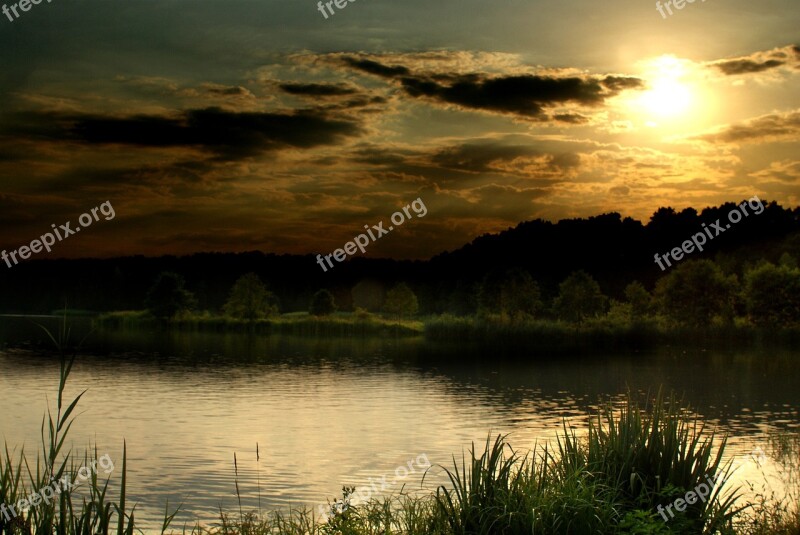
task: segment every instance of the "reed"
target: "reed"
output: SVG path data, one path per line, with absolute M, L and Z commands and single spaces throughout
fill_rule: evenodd
M 41 426 L 42 449 L 32 461 L 22 450 L 14 456 L 5 443 L 5 455 L 0 457 L 0 505 L 13 506 L 15 514 L 0 514 L 0 533 L 7 535 L 84 535 L 116 533 L 120 535 L 134 534 L 135 519 L 133 509 L 128 510 L 126 504 L 127 470 L 127 452 L 124 444 L 118 502 L 108 499 L 109 479 L 102 481 L 95 470 L 91 470 L 83 493 L 78 494 L 75 487 L 61 487 L 53 500 L 42 500 L 24 512 L 15 507 L 21 500 L 48 487 L 52 488 L 65 478 L 72 482 L 77 481 L 80 466 L 88 467 L 92 461 L 97 465 L 100 461 L 95 447 L 93 454 L 84 454 L 83 463 L 79 463 L 72 450 L 65 445 L 74 421 L 73 413 L 85 391 L 67 403 L 64 394 L 75 359 L 77 348 L 70 357 L 65 350 L 69 340 L 70 330 L 66 327 L 66 314 L 57 338 L 46 327 L 40 326 L 55 345 L 60 355 L 60 372 L 55 415 L 49 408 Z M 167 531 L 174 514 L 165 513 L 162 535 Z

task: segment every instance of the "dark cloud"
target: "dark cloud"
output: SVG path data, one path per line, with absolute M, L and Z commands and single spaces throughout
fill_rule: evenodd
M 11 123 L 4 128 L 9 134 L 23 134 L 35 137 L 95 144 L 117 144 L 147 147 L 170 147 L 189 146 L 207 149 L 222 159 L 236 159 L 249 157 L 264 152 L 289 147 L 304 148 L 340 144 L 347 136 L 357 136 L 362 129 L 354 122 L 330 118 L 322 112 L 306 110 L 289 113 L 246 112 L 238 113 L 216 108 L 187 110 L 175 116 L 140 115 L 125 117 L 114 117 L 101 115 L 30 112 L 13 115 Z
M 434 75 L 414 74 L 405 66 L 387 66 L 371 60 L 346 57 L 342 60 L 349 66 L 366 73 L 396 80 L 408 95 L 417 98 L 424 98 L 467 108 L 506 113 L 542 120 L 549 119 L 543 113 L 543 108 L 570 103 L 588 106 L 598 106 L 607 98 L 627 89 L 642 87 L 642 81 L 636 78 L 611 76 L 603 78 L 589 77 L 558 77 L 527 74 L 492 77 L 480 74 L 438 74 Z
M 356 89 L 347 86 L 343 84 L 293 83 L 285 83 L 278 86 L 284 91 L 290 94 L 296 95 L 313 96 L 336 96 L 351 95 L 357 93 Z
M 502 161 L 512 161 L 518 158 L 529 158 L 541 155 L 541 151 L 529 146 L 515 145 L 507 145 L 499 143 L 481 142 L 471 142 L 443 149 L 431 156 L 431 160 L 435 165 L 447 168 L 456 169 L 473 172 L 485 172 L 495 170 L 492 164 Z
M 755 52 L 746 56 L 731 58 L 710 62 L 708 65 L 722 72 L 726 75 L 738 75 L 753 74 L 767 71 L 784 66 L 793 66 L 800 69 L 800 63 L 796 62 L 800 59 L 800 47 L 797 45 L 789 45 L 771 50 Z
M 565 152 L 550 156 L 549 162 L 550 166 L 556 168 L 563 170 L 573 168 L 577 168 L 581 163 L 580 157 L 577 153 L 571 152 Z
M 573 124 L 584 124 L 588 122 L 588 118 L 582 115 L 578 114 L 570 113 L 564 114 L 555 114 L 551 117 L 556 121 L 563 122 Z
M 634 89 L 643 87 L 643 82 L 641 79 L 633 77 L 615 76 L 609 75 L 602 79 L 602 84 L 610 90 L 618 92 L 627 89 Z
M 445 148 L 433 154 L 430 158 L 431 162 L 440 167 L 475 173 L 496 172 L 507 172 L 516 167 L 517 172 L 529 165 L 533 165 L 543 171 L 563 171 L 576 168 L 581 164 L 580 156 L 574 152 L 549 153 L 529 145 L 513 144 L 506 144 L 499 142 L 476 141 Z M 512 164 L 511 168 L 506 164 Z
M 759 62 L 747 59 L 741 59 L 737 60 L 733 60 L 717 63 L 714 65 L 726 75 L 735 75 L 761 72 L 782 66 L 786 62 L 773 59 Z
M 218 87 L 208 87 L 207 90 L 208 92 L 216 95 L 227 96 L 234 96 L 253 97 L 252 93 L 247 89 L 243 87 L 239 86 L 231 86 L 225 87 L 222 86 Z
M 344 57 L 343 61 L 350 66 L 367 73 L 385 77 L 390 77 L 410 75 L 411 74 L 409 69 L 402 66 L 392 67 L 386 66 L 378 62 L 366 59 L 360 59 L 349 57 Z
M 741 142 L 757 143 L 782 138 L 796 139 L 800 138 L 800 110 L 784 114 L 773 114 L 762 116 L 742 124 L 732 125 L 720 131 L 700 136 L 696 138 L 709 142 L 736 143 Z

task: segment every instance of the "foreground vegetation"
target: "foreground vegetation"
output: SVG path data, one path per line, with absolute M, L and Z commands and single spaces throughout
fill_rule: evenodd
M 445 468 L 450 483 L 439 487 L 433 495 L 399 494 L 354 505 L 349 502 L 354 489 L 345 486 L 342 499 L 331 504 L 331 512 L 322 522 L 309 511 L 273 512 L 260 517 L 256 512 L 240 513 L 238 519 L 222 514 L 219 526 L 211 528 L 196 526 L 192 533 L 222 535 L 246 533 L 337 535 L 407 534 L 476 535 L 505 534 L 610 534 L 639 535 L 658 534 L 797 535 L 800 531 L 798 484 L 800 442 L 797 435 L 782 435 L 773 442 L 773 452 L 785 474 L 786 496 L 759 494 L 754 502 L 741 504 L 739 489 L 724 483 L 712 491 L 707 501 L 696 500 L 672 518 L 659 513 L 712 476 L 725 480 L 732 474 L 731 463 L 721 462 L 726 439 L 716 440 L 713 434 L 705 431 L 674 399 L 664 400 L 658 397 L 652 405 L 642 408 L 631 398 L 621 409 L 606 408 L 591 425 L 587 437 L 579 437 L 565 425 L 554 448 L 543 446 L 528 454 L 518 454 L 502 436 L 487 441 L 482 451 L 472 447 L 468 456 Z
M 724 481 L 731 474 L 731 464 L 722 462 L 727 441 L 708 430 L 678 400 L 659 397 L 641 406 L 633 397 L 620 407 L 605 407 L 591 423 L 586 436 L 576 434 L 565 422 L 553 445 L 541 446 L 526 454 L 515 452 L 503 436 L 488 440 L 482 450 L 473 446 L 468 455 L 445 468 L 449 481 L 431 494 L 399 494 L 356 504 L 352 500 L 353 489 L 345 486 L 342 498 L 331 504 L 329 516 L 320 519 L 311 510 L 263 513 L 244 509 L 241 499 L 238 515 L 221 512 L 219 525 L 208 527 L 197 525 L 189 531 L 200 534 L 298 534 L 331 535 L 364 534 L 602 534 L 696 534 L 797 535 L 800 531 L 798 508 L 800 496 L 800 441 L 796 435 L 785 435 L 774 441 L 772 449 L 784 476 L 785 496 L 763 490 L 748 505 L 736 500 L 741 491 L 726 483 L 711 491 L 707 501 L 695 501 L 666 522 L 659 512 L 712 476 Z M 133 509 L 126 504 L 127 460 L 123 452 L 117 502 L 108 498 L 109 483 L 93 473 L 80 495 L 73 489 L 63 490 L 54 501 L 38 504 L 16 517 L 7 518 L 0 512 L 0 534 L 91 534 L 115 532 L 120 535 L 138 532 Z M 71 451 L 63 448 L 73 421 L 71 417 L 82 395 L 67 403 L 63 396 L 73 360 L 63 356 L 55 416 L 49 412 L 42 425 L 42 452 L 31 461 L 22 451 L 12 456 L 7 445 L 0 459 L 0 504 L 14 504 L 67 475 L 74 482 L 79 464 Z M 169 532 L 176 512 L 167 508 L 161 532 Z M 96 450 L 93 456 L 84 456 L 83 466 L 98 460 Z M 55 342 L 62 345 L 68 334 L 65 328 Z

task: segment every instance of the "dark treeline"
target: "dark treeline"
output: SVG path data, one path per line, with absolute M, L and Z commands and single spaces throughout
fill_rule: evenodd
M 583 270 L 597 280 L 604 295 L 621 300 L 628 283 L 639 281 L 649 290 L 674 267 L 663 272 L 653 260 L 656 253 L 662 254 L 677 247 L 717 219 L 725 226 L 734 202 L 698 211 L 690 208 L 677 212 L 671 208 L 659 208 L 646 224 L 613 212 L 586 219 L 563 220 L 556 223 L 539 220 L 529 221 L 495 235 L 484 235 L 458 250 L 439 255 L 427 261 L 403 261 L 355 258 L 323 273 L 313 255 L 279 255 L 257 252 L 235 253 L 200 253 L 184 257 L 146 258 L 142 256 L 109 259 L 35 260 L 12 267 L 0 266 L 0 311 L 7 313 L 48 313 L 65 307 L 90 311 L 135 310 L 144 308 L 145 295 L 160 272 L 169 271 L 182 275 L 200 310 L 221 311 L 236 280 L 245 273 L 255 272 L 278 298 L 281 312 L 307 310 L 313 294 L 322 287 L 331 290 L 341 311 L 353 308 L 353 288 L 358 285 L 370 293 L 383 293 L 399 282 L 406 282 L 418 296 L 420 314 L 447 312 L 460 315 L 476 313 L 480 285 L 515 268 L 528 272 L 538 284 L 544 302 L 552 301 L 559 292 L 559 283 L 576 270 Z M 786 209 L 774 202 L 764 203 L 763 213 L 749 215 L 706 244 L 703 252 L 694 251 L 682 260 L 711 259 L 727 273 L 742 276 L 746 270 L 765 260 L 777 264 L 787 255 L 800 260 L 800 208 Z

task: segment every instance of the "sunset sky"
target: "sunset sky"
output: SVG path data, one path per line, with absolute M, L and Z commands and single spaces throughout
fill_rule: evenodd
M 203 251 L 263 251 L 281 253 L 328 253 L 419 197 L 429 213 L 404 225 L 369 248 L 369 257 L 425 258 L 530 219 L 580 217 L 615 211 L 647 221 L 658 206 L 698 207 L 759 196 L 791 207 L 800 204 L 800 5 L 797 0 L 698 0 L 664 19 L 652 1 L 524 0 L 391 0 L 356 0 L 325 19 L 314 1 L 55 0 L 34 5 L 12 22 L 2 14 L 0 26 L 0 248 L 14 249 L 107 200 L 117 215 L 59 243 L 50 257 L 182 254 Z

